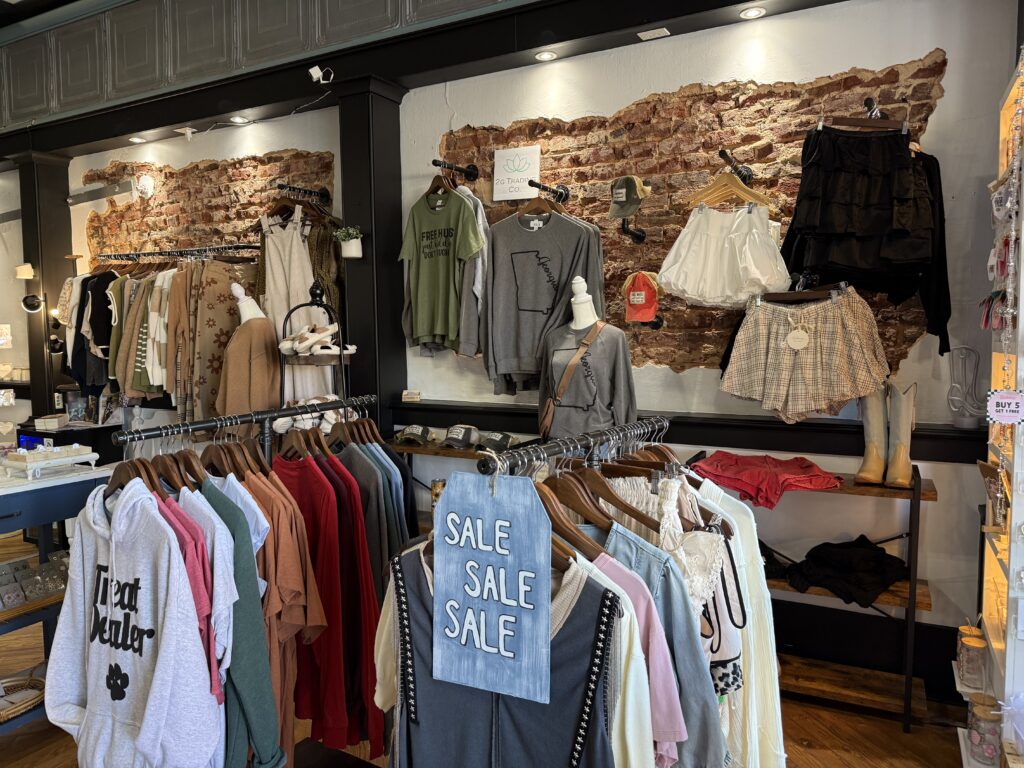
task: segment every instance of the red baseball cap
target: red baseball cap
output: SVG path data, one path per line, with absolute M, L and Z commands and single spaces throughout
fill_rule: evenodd
M 623 294 L 626 301 L 625 318 L 627 322 L 650 322 L 654 320 L 657 314 L 659 299 L 663 294 L 663 290 L 657 281 L 657 273 L 640 271 L 632 274 L 626 279 L 623 289 Z

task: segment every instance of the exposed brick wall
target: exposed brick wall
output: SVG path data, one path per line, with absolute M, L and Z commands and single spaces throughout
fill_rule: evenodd
M 688 307 L 683 300 L 669 296 L 660 307 L 666 326 L 658 332 L 625 323 L 621 289 L 626 275 L 640 269 L 657 271 L 691 211 L 685 198 L 712 180 L 724 167 L 716 152 L 724 146 L 757 174 L 752 186 L 772 199 L 771 216 L 788 226 L 799 186 L 801 145 L 806 131 L 813 126 L 824 102 L 827 114 L 860 115 L 865 97 L 872 96 L 897 120 L 906 114 L 909 101 L 912 133 L 920 138 L 943 91 L 941 83 L 947 64 L 945 52 L 938 48 L 923 58 L 876 71 L 855 69 L 803 83 L 728 82 L 716 85 L 688 84 L 671 93 L 652 94 L 607 117 L 585 117 L 570 122 L 554 119 L 520 120 L 506 127 L 465 127 L 441 136 L 440 156 L 458 164 L 477 163 L 482 178 L 471 186 L 488 207 L 488 219 L 494 222 L 514 212 L 517 204 L 491 201 L 494 149 L 536 144 L 542 147 L 542 180 L 549 184 L 567 183 L 573 194 L 566 208 L 601 227 L 605 258 L 605 290 L 610 320 L 630 334 L 634 365 L 661 364 L 676 370 L 718 366 L 727 340 L 742 317 L 742 311 Z M 894 369 L 925 331 L 924 313 L 916 297 L 895 309 L 881 297 L 868 294 L 890 362 Z M 607 216 L 612 178 L 633 174 L 648 180 L 654 188 L 633 224 L 648 231 L 646 244 L 634 245 Z
M 110 197 L 106 212 L 91 212 L 86 225 L 90 256 L 102 253 L 166 249 L 258 240 L 258 233 L 248 231 L 270 204 L 282 194 L 275 188 L 278 182 L 317 189 L 324 187 L 334 192 L 334 153 L 288 149 L 228 160 L 200 160 L 179 169 L 164 165 L 115 161 L 100 169 L 92 169 L 83 174 L 82 184 L 115 183 L 125 178 L 148 173 L 155 180 L 155 193 L 147 200 L 140 198 L 120 205 Z

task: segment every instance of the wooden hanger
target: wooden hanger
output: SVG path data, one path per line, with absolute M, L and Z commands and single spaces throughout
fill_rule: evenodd
M 314 427 L 306 430 L 308 443 L 315 451 L 321 453 L 326 457 L 333 455 L 322 431 L 319 427 Z
M 604 501 L 655 532 L 660 532 L 660 522 L 633 505 L 622 499 L 604 476 L 592 468 L 584 467 L 573 471 L 572 475 L 580 479 L 593 496 Z
M 131 461 L 123 461 L 116 466 L 111 475 L 104 492 L 104 501 L 110 498 L 117 492 L 121 490 L 132 480 L 141 477 L 140 472 Z
M 664 458 L 666 462 L 673 463 L 677 463 L 679 460 L 675 453 L 668 447 L 662 444 L 653 443 L 644 447 L 644 449 L 658 454 Z
M 449 178 L 443 174 L 439 174 L 434 176 L 428 189 L 425 195 L 446 195 L 455 191 L 455 187 Z
M 593 561 L 602 554 L 606 554 L 604 549 L 595 541 L 581 532 L 565 515 L 553 490 L 543 484 L 534 484 L 551 522 L 553 533 L 559 536 L 589 560 Z
M 191 450 L 186 449 L 178 452 L 175 456 L 184 473 L 196 483 L 197 487 L 201 487 L 206 480 L 208 476 L 196 454 Z
M 291 460 L 305 458 L 310 456 L 310 452 L 299 434 L 299 430 L 291 430 L 282 437 L 279 454 L 283 458 Z
M 597 503 L 578 479 L 569 475 L 551 475 L 543 483 L 553 491 L 559 502 L 575 512 L 588 522 L 595 525 L 603 531 L 607 532 L 611 530 L 613 520 Z
M 152 465 L 156 473 L 158 480 L 165 482 L 173 489 L 180 492 L 186 486 L 186 482 L 178 464 L 172 455 L 163 454 L 155 456 L 152 460 Z
M 272 469 L 263 452 L 262 447 L 258 441 L 254 438 L 248 438 L 241 443 L 256 466 L 256 470 L 265 476 L 269 476 Z
M 203 449 L 200 459 L 202 466 L 213 474 L 220 477 L 225 477 L 233 473 L 234 469 L 230 458 L 221 444 L 209 444 Z
M 261 466 L 251 452 L 243 442 L 235 442 L 234 444 L 236 453 L 244 464 L 249 472 L 263 474 Z
M 553 536 L 551 538 L 552 545 L 551 560 L 551 567 L 563 573 L 568 571 L 574 558 L 575 553 L 557 537 Z
M 532 199 L 517 211 L 517 215 L 521 220 L 528 216 L 548 215 L 555 213 L 565 214 L 566 212 L 563 206 L 559 203 L 543 196 L 539 196 Z
M 223 446 L 234 468 L 235 473 L 239 480 L 244 481 L 251 469 L 244 451 L 238 443 L 232 442 L 226 442 Z
M 133 461 L 139 470 L 141 476 L 151 491 L 155 492 L 161 500 L 166 501 L 169 497 L 160 481 L 156 471 L 148 459 L 142 458 L 138 458 Z
M 343 420 L 335 423 L 332 428 L 327 438 L 327 442 L 332 450 L 342 445 L 346 445 L 355 442 L 350 429 L 350 423 Z
M 384 444 L 386 441 L 381 434 L 376 423 L 373 419 L 366 417 L 360 420 L 363 425 L 369 439 L 368 442 L 374 442 L 380 444 Z
M 838 298 L 839 294 L 848 287 L 848 283 L 842 282 L 819 287 L 813 290 L 806 290 L 766 293 L 756 298 L 757 302 L 764 301 L 776 303 L 799 303 Z
M 771 202 L 770 198 L 748 187 L 733 173 L 727 170 L 720 174 L 709 184 L 695 191 L 684 201 L 690 206 L 703 203 L 709 206 L 713 206 L 729 201 L 734 201 L 742 203 L 753 203 L 763 206 L 769 206 Z

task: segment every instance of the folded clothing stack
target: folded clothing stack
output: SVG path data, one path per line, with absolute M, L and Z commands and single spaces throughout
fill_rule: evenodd
M 847 603 L 855 602 L 863 608 L 870 607 L 878 597 L 896 582 L 908 578 L 908 569 L 903 560 L 888 553 L 880 546 L 874 544 L 863 534 L 853 541 L 838 543 L 822 543 L 809 550 L 804 561 L 792 565 L 786 570 L 790 586 L 803 593 L 813 586 L 826 588 Z
M 700 475 L 711 480 L 721 487 L 739 491 L 741 499 L 769 509 L 774 508 L 785 492 L 792 490 L 827 490 L 839 487 L 842 481 L 838 475 L 826 472 L 808 459 L 799 457 L 783 461 L 767 455 L 739 455 L 723 451 L 717 451 L 710 456 L 694 463 L 691 468 Z

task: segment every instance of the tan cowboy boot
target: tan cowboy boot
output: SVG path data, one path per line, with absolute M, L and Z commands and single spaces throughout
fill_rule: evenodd
M 902 393 L 895 387 L 890 387 L 888 465 L 885 480 L 885 486 L 900 488 L 910 488 L 912 484 L 912 466 L 909 449 L 915 419 L 914 408 L 917 386 L 915 382 Z
M 860 468 L 855 477 L 856 483 L 880 485 L 884 478 L 887 447 L 887 420 L 886 405 L 887 385 L 883 385 L 880 389 L 868 396 L 862 397 L 860 403 L 865 439 L 865 454 Z

